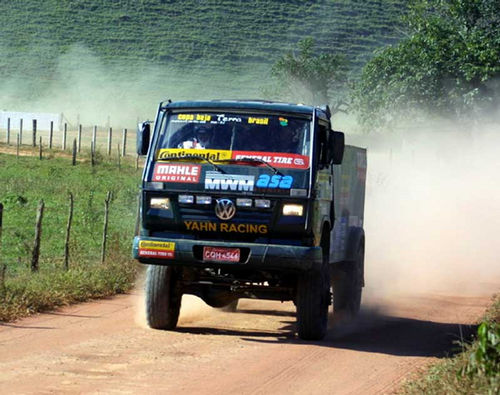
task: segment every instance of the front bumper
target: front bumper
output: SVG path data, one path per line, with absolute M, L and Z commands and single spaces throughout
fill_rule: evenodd
M 133 257 L 143 264 L 166 265 L 176 265 L 202 267 L 219 267 L 236 266 L 260 270 L 305 271 L 317 269 L 322 265 L 322 254 L 321 247 L 290 246 L 286 245 L 207 241 L 179 239 L 171 239 L 136 236 L 133 243 Z M 219 262 L 203 261 L 201 252 L 204 246 L 231 248 L 239 248 L 241 252 L 240 262 Z M 151 255 L 145 256 L 143 251 L 140 255 L 139 242 L 151 242 L 153 246 L 156 244 L 169 245 L 169 251 L 164 251 L 161 256 L 153 248 Z

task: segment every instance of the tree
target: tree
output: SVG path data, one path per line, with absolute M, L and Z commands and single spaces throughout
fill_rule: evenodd
M 435 112 L 452 117 L 463 117 L 485 112 L 499 106 L 500 91 L 497 79 L 500 75 L 500 2 L 496 0 L 419 0 L 412 5 L 406 20 L 409 32 L 408 38 L 402 41 L 396 46 L 383 49 L 365 66 L 356 93 L 356 101 L 362 119 L 365 123 L 377 120 L 382 123 L 402 110 L 406 114 L 413 109 Z
M 345 104 L 341 99 L 340 95 L 347 80 L 347 63 L 344 56 L 339 54 L 320 53 L 316 55 L 314 50 L 315 42 L 313 38 L 307 37 L 298 42 L 297 51 L 290 51 L 277 60 L 271 69 L 271 73 L 278 83 L 277 95 L 293 101 L 309 101 L 315 105 L 324 104 L 329 102 L 329 92 L 334 89 L 338 95 L 332 109 L 332 113 L 336 111 L 343 111 L 343 105 Z

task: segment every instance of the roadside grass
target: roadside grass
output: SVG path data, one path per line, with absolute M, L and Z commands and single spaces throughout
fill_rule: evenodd
M 4 204 L 2 233 L 0 243 L 0 268 L 4 275 L 0 280 L 0 321 L 11 321 L 31 313 L 49 310 L 63 305 L 111 295 L 129 290 L 134 284 L 138 264 L 131 258 L 131 247 L 137 210 L 137 200 L 140 171 L 136 170 L 131 159 L 123 161 L 119 170 L 115 161 L 106 160 L 101 156 L 96 167 L 85 161 L 71 167 L 71 158 L 54 156 L 50 159 L 40 160 L 35 157 L 0 154 L 0 203 Z M 30 266 L 34 241 L 36 212 L 39 200 L 44 200 L 45 206 L 42 224 L 39 271 L 32 273 Z M 101 265 L 101 251 L 104 222 L 104 200 L 109 190 L 112 195 L 110 205 L 105 262 Z M 64 266 L 64 247 L 69 211 L 69 192 L 73 193 L 74 201 L 73 218 L 69 243 L 69 260 L 68 271 Z
M 462 351 L 453 357 L 440 361 L 432 366 L 418 378 L 406 383 L 399 393 L 404 394 L 500 394 L 500 295 L 496 295 L 493 304 L 487 312 L 472 343 L 461 343 Z

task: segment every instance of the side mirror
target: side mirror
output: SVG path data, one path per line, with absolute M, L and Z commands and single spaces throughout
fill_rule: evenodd
M 136 138 L 137 146 L 137 155 L 147 155 L 149 147 L 150 141 L 150 122 L 146 121 L 138 124 L 137 133 L 137 140 Z
M 342 163 L 344 153 L 345 143 L 345 136 L 343 132 L 335 131 L 331 131 L 329 138 L 329 162 L 335 165 L 338 165 Z

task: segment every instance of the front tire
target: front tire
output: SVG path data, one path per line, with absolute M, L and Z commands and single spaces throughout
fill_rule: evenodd
M 177 324 L 180 310 L 182 294 L 180 290 L 179 283 L 180 277 L 178 269 L 167 266 L 149 265 L 147 270 L 146 289 L 145 287 L 146 299 L 146 317 L 148 325 L 154 329 L 163 329 L 170 330 L 175 328 Z
M 297 329 L 299 338 L 306 340 L 320 340 L 324 338 L 327 332 L 328 314 L 328 310 L 330 295 L 330 287 L 327 266 L 323 266 L 319 271 L 317 270 L 304 273 L 299 276 L 297 287 L 296 303 L 297 313 Z

